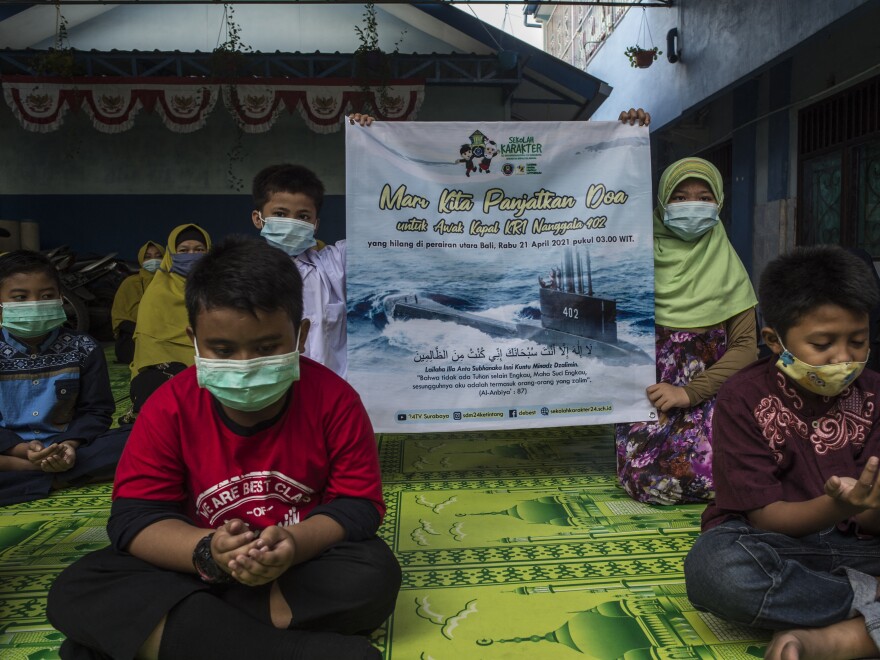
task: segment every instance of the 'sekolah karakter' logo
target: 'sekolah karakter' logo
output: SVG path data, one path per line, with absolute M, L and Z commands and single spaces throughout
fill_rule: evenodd
M 492 160 L 497 156 L 503 156 L 507 161 L 514 160 L 536 160 L 543 155 L 543 145 L 530 135 L 522 136 L 511 136 L 507 138 L 507 142 L 499 144 L 477 129 L 468 137 L 468 142 L 461 145 L 459 149 L 459 157 L 456 163 L 464 163 L 466 176 L 470 177 L 472 172 L 477 173 L 491 173 Z M 533 163 L 526 167 L 519 166 L 515 171 L 509 162 L 505 162 L 502 168 L 502 173 L 508 176 L 514 173 L 521 174 L 541 174 Z

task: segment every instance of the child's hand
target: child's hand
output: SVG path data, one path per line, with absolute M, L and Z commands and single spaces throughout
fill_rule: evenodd
M 216 563 L 226 572 L 236 577 L 233 572 L 232 566 L 236 557 L 247 553 L 254 545 L 256 536 L 246 523 L 239 519 L 234 519 L 227 522 L 216 530 L 211 542 L 212 554 Z
M 686 408 L 691 406 L 689 398 L 684 388 L 672 385 L 668 383 L 659 383 L 649 386 L 646 390 L 647 395 L 652 404 L 661 412 L 666 412 L 673 408 Z
M 362 126 L 369 126 L 373 123 L 374 119 L 372 116 L 365 114 L 358 113 L 354 113 L 350 115 L 349 114 L 348 118 L 351 125 L 357 123 Z
M 650 126 L 651 118 L 650 114 L 645 111 L 641 108 L 637 109 L 632 108 L 628 111 L 622 111 L 619 116 L 619 121 L 633 125 L 638 121 L 639 126 Z
M 241 583 L 253 586 L 265 584 L 275 580 L 291 567 L 295 558 L 296 548 L 292 535 L 282 527 L 276 526 L 270 526 L 262 531 L 260 536 L 246 554 L 239 554 L 230 564 L 231 574 Z
M 71 445 L 62 442 L 45 447 L 38 441 L 35 440 L 28 443 L 27 450 L 27 458 L 35 468 L 45 472 L 61 472 L 71 469 L 75 463 L 75 450 Z
M 880 482 L 877 478 L 879 460 L 872 455 L 868 460 L 861 474 L 857 480 L 850 477 L 831 476 L 826 482 L 824 488 L 826 494 L 836 500 L 861 510 L 880 508 Z
M 45 472 L 57 473 L 69 470 L 75 465 L 76 459 L 76 452 L 73 446 L 65 442 L 61 442 L 53 445 L 59 449 L 53 454 L 44 459 L 41 464 L 41 469 Z

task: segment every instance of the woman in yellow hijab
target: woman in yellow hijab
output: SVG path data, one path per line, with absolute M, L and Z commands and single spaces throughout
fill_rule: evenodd
M 116 292 L 111 310 L 112 326 L 115 339 L 116 337 L 115 351 L 117 362 L 130 365 L 134 354 L 134 341 L 133 336 L 136 326 L 139 305 L 147 286 L 152 280 L 161 263 L 164 251 L 161 245 L 149 240 L 139 249 L 137 257 L 140 268 L 137 273 L 126 278 L 120 285 Z
M 192 265 L 211 248 L 210 237 L 205 230 L 194 224 L 184 224 L 175 227 L 169 235 L 167 247 L 159 269 L 144 293 L 139 306 L 136 327 L 134 335 L 135 349 L 131 367 L 131 393 L 134 412 L 138 412 L 143 402 L 156 388 L 173 375 L 194 364 L 194 346 L 185 333 L 188 322 L 184 299 L 186 277 Z
M 725 380 L 757 358 L 756 299 L 749 276 L 731 245 L 718 215 L 724 202 L 722 177 L 713 164 L 699 158 L 685 158 L 665 169 L 658 186 L 658 204 L 653 216 L 655 276 L 655 334 L 658 383 L 647 388 L 647 396 L 658 412 L 658 422 L 616 425 L 617 466 L 620 483 L 630 496 L 645 503 L 666 504 L 706 502 L 715 496 L 711 468 L 711 427 L 716 393 Z

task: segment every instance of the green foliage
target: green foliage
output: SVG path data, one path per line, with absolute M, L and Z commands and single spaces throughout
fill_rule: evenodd
M 641 46 L 635 45 L 626 48 L 624 52 L 628 58 L 632 67 L 637 68 L 647 68 L 652 62 L 657 60 L 662 51 L 655 47 L 648 49 L 642 48 Z
M 213 50 L 210 62 L 213 75 L 221 77 L 234 77 L 242 72 L 246 63 L 245 53 L 253 52 L 253 48 L 242 41 L 241 34 L 241 26 L 235 21 L 234 6 L 229 3 L 225 3 L 223 20 L 225 25 L 225 39 Z
M 354 65 L 355 77 L 359 80 L 363 98 L 359 111 L 368 114 L 375 114 L 375 109 L 368 100 L 370 91 L 375 91 L 380 109 L 387 107 L 390 100 L 388 92 L 388 83 L 392 72 L 391 61 L 398 53 L 407 30 L 402 31 L 390 54 L 385 53 L 379 46 L 378 20 L 375 3 L 369 2 L 364 5 L 362 25 L 355 25 L 354 29 L 360 43 L 354 54 Z
M 69 44 L 68 31 L 68 22 L 66 18 L 61 12 L 60 0 L 56 5 L 56 25 L 54 46 L 32 58 L 30 64 L 37 76 L 53 76 L 72 77 L 83 74 L 82 67 L 76 62 L 75 51 Z
M 253 53 L 253 48 L 242 40 L 242 29 L 235 19 L 234 6 L 230 3 L 224 3 L 223 23 L 225 27 L 225 40 L 214 49 L 210 61 L 211 71 L 214 76 L 226 80 L 225 86 L 233 106 L 239 106 L 239 99 L 235 79 L 245 73 L 247 62 L 246 53 Z M 238 172 L 247 155 L 247 150 L 243 142 L 244 132 L 238 125 L 232 147 L 226 152 L 226 178 L 228 187 L 238 192 L 244 190 L 245 180 Z
M 379 41 L 377 17 L 375 4 L 371 2 L 364 5 L 366 11 L 362 14 L 363 20 L 363 26 L 355 25 L 354 30 L 361 43 L 355 53 L 361 53 L 366 52 L 379 51 Z

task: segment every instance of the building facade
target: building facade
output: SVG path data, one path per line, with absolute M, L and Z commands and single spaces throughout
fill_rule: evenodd
M 620 107 L 644 107 L 652 113 L 652 157 L 657 177 L 665 166 L 686 154 L 706 157 L 717 165 L 725 178 L 726 198 L 722 215 L 734 245 L 755 279 L 769 259 L 797 244 L 835 243 L 863 249 L 880 259 L 880 45 L 875 30 L 880 21 L 880 3 L 876 0 L 796 0 L 703 2 L 699 0 L 677 0 L 673 3 L 645 2 L 646 8 L 540 4 L 529 7 L 544 26 L 546 50 L 611 84 L 614 90 L 593 119 L 614 120 Z M 634 68 L 624 54 L 628 46 L 657 47 L 659 57 L 647 68 Z

